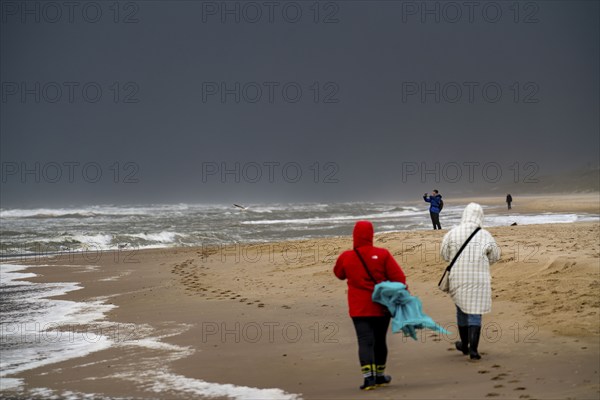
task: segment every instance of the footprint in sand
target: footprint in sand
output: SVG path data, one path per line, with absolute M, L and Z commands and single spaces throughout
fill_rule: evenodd
M 504 380 L 504 376 L 505 377 L 508 375 L 504 373 L 500 373 L 500 374 L 491 378 L 491 380 Z
M 489 393 L 485 395 L 487 396 L 485 397 L 497 397 L 501 395 L 498 393 Z

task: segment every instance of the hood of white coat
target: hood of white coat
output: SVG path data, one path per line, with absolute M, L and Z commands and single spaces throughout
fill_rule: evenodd
M 483 227 L 484 213 L 482 207 L 476 203 L 471 203 L 466 206 L 463 212 L 462 218 L 461 220 L 461 224 L 475 224 L 476 226 Z

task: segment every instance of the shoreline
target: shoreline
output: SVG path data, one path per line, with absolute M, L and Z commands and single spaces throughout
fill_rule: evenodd
M 506 210 L 506 203 L 500 198 L 493 196 L 466 198 L 455 198 L 445 199 L 446 207 L 463 207 L 470 202 L 474 201 L 479 203 L 483 206 L 486 213 L 486 217 L 496 219 L 496 224 L 489 227 L 509 226 L 503 220 L 507 218 L 513 218 L 513 222 L 521 218 L 564 214 L 563 218 L 580 216 L 586 219 L 593 218 L 600 219 L 600 193 L 588 193 L 583 195 L 537 196 L 521 196 L 515 199 L 511 210 Z M 115 246 L 105 248 L 93 242 L 88 249 L 76 249 L 39 251 L 32 253 L 24 253 L 12 254 L 0 253 L 0 261 L 10 262 L 16 259 L 25 260 L 29 258 L 52 257 L 61 257 L 72 258 L 79 254 L 89 254 L 115 252 L 124 254 L 135 253 L 141 251 L 163 249 L 190 249 L 204 246 L 200 244 L 184 245 L 159 244 L 138 247 L 134 245 L 116 248 Z M 305 240 L 321 240 L 338 239 L 344 236 L 334 235 L 321 235 L 308 237 L 294 237 L 275 241 L 271 240 L 255 241 L 250 240 L 207 244 L 205 247 L 264 244 L 283 242 L 288 243 Z M 427 231 L 429 217 L 425 203 L 422 210 L 424 225 L 410 229 L 398 229 L 384 230 L 380 233 L 401 233 Z M 441 220 L 444 230 L 448 229 L 448 217 L 452 223 L 456 223 L 460 216 L 455 213 L 450 216 L 442 211 Z M 572 223 L 577 221 L 564 220 L 566 221 L 536 222 L 527 222 L 521 225 L 543 225 L 557 223 Z M 405 202 L 413 205 L 419 202 Z M 88 257 L 93 261 L 93 257 Z
M 529 194 L 518 195 L 513 193 L 512 212 L 524 210 L 531 213 L 549 212 L 583 212 L 587 213 L 600 214 L 600 192 L 588 192 L 576 194 L 555 193 L 557 194 L 545 193 L 539 195 L 533 194 Z M 465 205 L 471 202 L 478 202 L 483 206 L 494 207 L 507 211 L 507 207 L 504 196 L 498 196 L 491 195 L 487 196 L 459 197 L 443 200 L 451 205 Z
M 66 260 L 38 259 L 28 271 L 37 273 L 31 282 L 68 282 L 76 277 L 82 287 L 56 299 L 85 302 L 100 298 L 115 306 L 97 326 L 129 328 L 131 335 L 118 338 L 113 347 L 81 357 L 27 371 L 14 376 L 25 380 L 24 390 L 38 387 L 49 388 L 59 394 L 68 391 L 118 396 L 187 398 L 191 395 L 209 398 L 199 382 L 265 388 L 278 388 L 289 394 L 302 393 L 302 398 L 453 398 L 508 397 L 516 394 L 549 399 L 558 393 L 573 397 L 598 396 L 598 350 L 599 275 L 598 224 L 593 222 L 486 228 L 494 235 L 504 253 L 500 262 L 492 266 L 494 302 L 492 314 L 483 316 L 489 339 L 480 346 L 485 358 L 479 363 L 470 362 L 451 352 L 453 338 L 422 332 L 417 343 L 389 334 L 390 353 L 389 368 L 397 383 L 369 395 L 355 389 L 360 379 L 355 358 L 355 339 L 345 303 L 345 283 L 333 278 L 331 270 L 338 254 L 352 245 L 350 236 L 331 238 L 228 246 L 151 249 L 140 251 L 126 262 L 119 252 L 106 252 L 95 264 L 78 254 Z M 451 328 L 454 320 L 452 301 L 435 288 L 445 262 L 439 259 L 439 244 L 446 230 L 384 233 L 375 236 L 375 245 L 389 248 L 406 273 L 413 292 L 422 299 L 425 312 L 441 324 Z M 165 375 L 135 376 L 136 364 L 154 372 L 162 364 Z M 151 380 L 163 383 L 158 393 L 148 388 Z M 457 382 L 465 382 L 474 388 L 465 395 Z M 447 371 L 456 368 L 463 376 L 451 377 Z M 568 381 L 577 387 L 562 387 Z M 415 371 L 406 370 L 413 361 Z M 561 287 L 553 286 L 560 277 Z M 428 362 L 417 362 L 426 356 Z M 92 264 L 99 268 L 84 268 Z

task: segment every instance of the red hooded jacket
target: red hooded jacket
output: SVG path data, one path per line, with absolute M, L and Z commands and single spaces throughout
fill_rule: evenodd
M 375 284 L 369 276 L 354 250 L 344 251 L 338 258 L 333 273 L 341 280 L 347 279 L 349 312 L 351 317 L 385 316 L 386 312 L 385 307 L 371 300 Z M 406 283 L 406 278 L 401 268 L 387 249 L 372 246 L 374 231 L 372 223 L 368 221 L 357 221 L 353 231 L 354 248 L 358 250 L 367 265 L 372 276 L 377 282 L 390 281 Z

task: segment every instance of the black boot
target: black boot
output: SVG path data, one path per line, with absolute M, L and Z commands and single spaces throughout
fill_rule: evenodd
M 379 386 L 386 385 L 390 383 L 392 379 L 393 378 L 389 375 L 384 375 L 386 365 L 376 365 L 376 385 Z
M 478 360 L 482 358 L 478 352 L 478 346 L 480 337 L 481 327 L 479 326 L 468 326 L 469 346 L 469 351 L 470 359 Z
M 459 333 L 461 341 L 459 341 L 455 342 L 456 349 L 461 352 L 465 355 L 469 355 L 469 327 L 467 326 L 459 326 Z
M 362 366 L 361 369 L 364 378 L 364 382 L 362 386 L 360 386 L 360 390 L 372 390 L 376 388 L 376 378 L 375 365 L 371 365 L 367 364 Z

